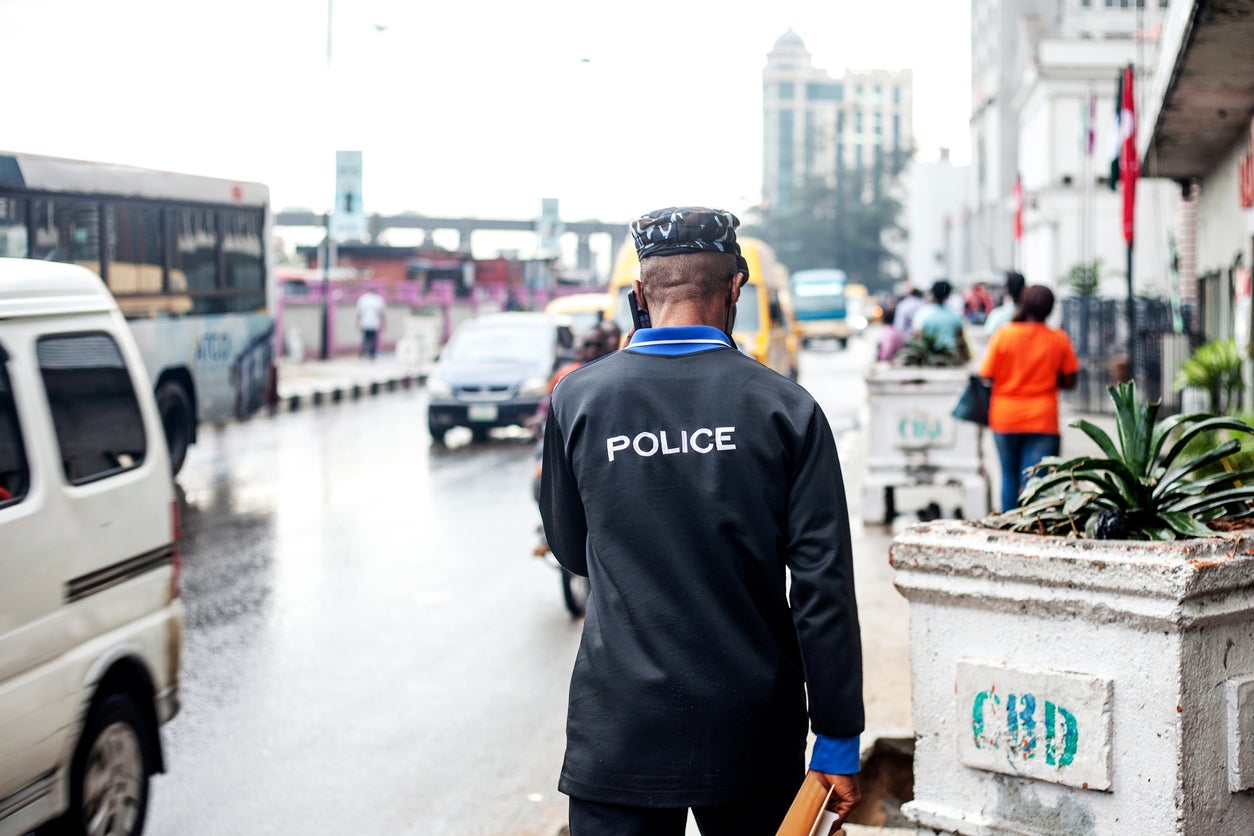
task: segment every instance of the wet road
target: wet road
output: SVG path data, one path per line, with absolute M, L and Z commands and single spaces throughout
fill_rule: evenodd
M 163 729 L 169 773 L 156 779 L 147 833 L 158 834 L 392 833 L 554 835 L 565 820 L 566 800 L 555 790 L 562 754 L 567 683 L 580 629 L 563 609 L 557 572 L 530 555 L 539 518 L 529 490 L 534 464 L 532 444 L 510 439 L 449 448 L 433 447 L 425 430 L 425 394 L 406 391 L 204 431 L 182 471 L 184 598 L 187 615 L 181 715 Z M 859 404 L 861 351 L 803 356 L 802 381 L 816 393 L 837 430 L 851 425 Z

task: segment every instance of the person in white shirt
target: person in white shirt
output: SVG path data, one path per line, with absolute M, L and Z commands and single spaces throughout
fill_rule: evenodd
M 1015 312 L 1019 304 L 1026 285 L 1024 276 L 1014 271 L 1010 271 L 1005 274 L 1006 294 L 1000 306 L 989 313 L 984 323 L 984 329 L 986 336 L 990 336 L 999 328 L 1012 320 Z
M 373 290 L 368 290 L 358 297 L 356 305 L 358 325 L 361 331 L 362 338 L 359 356 L 367 356 L 374 360 L 377 354 L 379 333 L 384 323 L 386 304 L 382 296 Z

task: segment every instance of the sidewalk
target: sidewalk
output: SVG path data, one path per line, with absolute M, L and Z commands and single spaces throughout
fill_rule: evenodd
M 428 370 L 425 366 L 401 359 L 394 354 L 380 354 L 376 359 L 348 356 L 336 357 L 325 361 L 317 360 L 294 361 L 282 357 L 278 362 L 278 389 L 279 403 L 276 411 L 294 411 L 303 407 L 335 402 L 402 388 L 408 388 L 425 382 Z

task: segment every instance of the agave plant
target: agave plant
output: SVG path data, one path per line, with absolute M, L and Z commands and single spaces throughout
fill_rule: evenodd
M 1134 381 L 1108 387 L 1116 406 L 1117 445 L 1106 432 L 1084 419 L 1073 422 L 1099 446 L 1103 455 L 1044 459 L 1036 468 L 1020 499 L 1020 507 L 988 519 L 991 526 L 1015 531 L 1109 539 L 1167 540 L 1215 535 L 1210 523 L 1222 518 L 1237 518 L 1254 514 L 1254 472 L 1233 456 L 1241 445 L 1233 437 L 1202 450 L 1189 443 L 1203 434 L 1251 434 L 1254 430 L 1240 419 L 1203 414 L 1175 415 L 1156 423 L 1159 403 L 1143 404 L 1138 400 Z

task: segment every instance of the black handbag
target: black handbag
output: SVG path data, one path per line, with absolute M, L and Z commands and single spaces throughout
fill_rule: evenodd
M 970 375 L 964 388 L 951 411 L 953 417 L 987 426 L 989 418 L 989 408 L 991 397 L 991 387 L 984 379 L 977 375 Z

